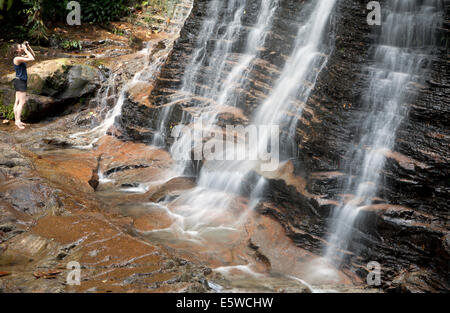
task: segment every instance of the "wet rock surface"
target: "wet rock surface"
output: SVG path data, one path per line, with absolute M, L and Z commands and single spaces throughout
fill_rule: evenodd
M 34 152 L 8 144 L 8 139 L 14 142 L 14 136 L 2 131 L 2 156 L 8 157 L 11 162 L 1 162 L 0 205 L 0 269 L 6 274 L 0 278 L 0 289 L 5 292 L 146 292 L 211 291 L 206 281 L 206 273 L 212 273 L 206 266 L 180 259 L 152 244 L 129 234 L 133 224 L 138 226 L 139 220 L 113 212 L 107 203 L 133 203 L 138 199 L 131 196 L 128 200 L 122 195 L 96 195 L 89 184 L 91 170 L 97 166 L 95 153 L 70 151 Z M 126 154 L 139 151 L 133 143 L 124 143 L 112 138 L 106 139 L 108 144 L 98 152 L 105 155 L 110 148 L 113 152 L 104 159 L 105 169 L 110 165 L 134 162 Z M 72 268 L 67 269 L 67 263 L 75 261 L 81 265 L 81 286 L 67 285 L 67 276 Z M 144 152 L 140 156 L 135 154 L 135 162 L 146 160 L 151 163 L 158 162 L 158 155 L 149 156 Z M 115 177 L 118 181 L 129 179 L 129 175 L 126 179 Z M 22 152 L 12 151 L 14 146 Z M 149 196 L 142 196 L 142 201 Z M 134 180 L 139 180 L 140 174 Z
M 71 133 L 98 122 L 96 110 L 78 109 L 56 119 L 47 118 L 39 124 L 31 124 L 23 131 L 19 131 L 11 125 L 0 124 L 0 292 L 190 292 L 212 291 L 205 278 L 213 272 L 207 266 L 182 259 L 153 244 L 133 236 L 129 233 L 135 218 L 122 214 L 121 206 L 127 207 L 138 201 L 147 201 L 155 192 L 161 197 L 184 187 L 182 182 L 170 184 L 164 188 L 157 188 L 147 195 L 129 195 L 116 191 L 122 187 L 154 179 L 172 162 L 167 152 L 153 149 L 143 144 L 122 141 L 109 136 L 103 137 L 92 151 L 77 150 L 72 147 L 86 144 L 83 138 L 70 138 Z M 64 73 L 67 81 L 59 81 L 57 92 L 45 96 L 31 95 L 32 100 L 37 97 L 53 100 L 93 96 L 93 88 L 104 82 L 92 77 L 89 65 L 71 65 L 64 69 L 59 61 L 48 61 L 36 64 L 44 73 L 40 76 L 45 76 L 39 93 L 50 90 L 47 85 L 54 80 L 55 73 Z M 135 53 L 108 60 L 108 64 L 117 74 L 117 89 L 129 79 L 145 61 L 142 54 Z M 70 261 L 77 261 L 81 267 L 81 285 L 68 285 L 67 276 L 72 268 L 66 267 Z M 98 173 L 105 173 L 106 178 L 115 182 L 109 185 L 99 178 Z M 80 83 L 79 78 L 87 77 L 87 84 Z M 71 59 L 60 62 L 73 64 Z M 93 48 L 102 43 L 93 42 Z M 55 70 L 49 64 L 58 65 Z M 10 85 L 4 88 L 9 93 Z M 111 208 L 111 203 L 118 205 Z
M 221 242 L 204 245 L 181 243 L 173 245 L 154 237 L 146 237 L 149 232 L 171 226 L 174 217 L 156 205 L 164 197 L 176 197 L 184 191 L 196 186 L 190 178 L 177 177 L 161 183 L 141 194 L 121 192 L 119 186 L 137 184 L 142 181 L 156 181 L 147 174 L 154 170 L 161 175 L 172 162 L 166 151 L 153 148 L 140 143 L 125 142 L 110 136 L 101 138 L 96 149 L 85 151 L 48 146 L 45 150 L 40 143 L 32 152 L 20 143 L 27 131 L 31 135 L 32 129 L 19 132 L 2 132 L 2 153 L 14 162 L 1 165 L 0 201 L 0 267 L 3 274 L 0 278 L 0 289 L 5 292 L 217 292 L 222 291 L 311 292 L 310 288 L 301 282 L 286 278 L 284 274 L 271 275 L 266 278 L 243 273 L 239 268 L 233 269 L 235 263 L 245 266 L 246 260 L 254 262 L 256 267 L 263 271 L 281 271 L 289 259 L 278 260 L 274 249 L 291 250 L 291 258 L 299 252 L 308 255 L 307 251 L 299 251 L 293 243 L 286 242 L 284 231 L 277 221 L 261 216 L 250 219 L 243 232 L 233 236 L 233 250 Z M 69 285 L 67 279 L 73 268 L 67 266 L 73 260 L 81 265 L 81 285 Z M 95 191 L 90 182 L 93 172 L 102 174 L 115 183 L 99 181 Z M 224 273 L 210 269 L 219 265 L 225 265 Z M 354 284 L 348 282 L 341 287 L 348 291 Z M 71 121 L 67 116 L 53 123 L 60 124 L 62 120 Z M 42 131 L 32 137 L 36 140 L 43 135 Z M 134 171 L 139 165 L 141 170 Z

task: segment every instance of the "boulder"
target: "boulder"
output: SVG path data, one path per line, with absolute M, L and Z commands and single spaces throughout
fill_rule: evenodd
M 58 106 L 58 101 L 51 97 L 41 96 L 33 94 L 28 95 L 28 100 L 23 108 L 22 117 L 23 120 L 38 120 L 44 118 L 50 114 L 55 111 L 57 104 Z
M 66 88 L 60 93 L 56 96 L 61 99 L 73 99 L 81 97 L 90 94 L 96 90 L 101 84 L 103 80 L 103 75 L 99 69 L 95 67 L 87 65 L 81 64 L 77 64 L 69 68 L 65 76 Z
M 39 120 L 50 115 L 55 115 L 61 112 L 65 105 L 73 103 L 79 100 L 79 98 L 90 95 L 101 86 L 104 76 L 98 68 L 89 65 L 77 63 L 71 59 L 58 59 L 42 61 L 28 68 L 28 101 L 24 109 L 22 118 L 25 120 Z M 12 72 L 11 74 L 0 77 L 0 89 L 4 95 L 4 103 L 14 103 L 14 93 L 12 83 L 16 75 Z
M 28 68 L 28 91 L 37 94 L 42 94 L 46 81 L 52 78 L 59 72 L 64 72 L 65 67 L 69 66 L 73 63 L 68 59 L 57 59 L 53 60 L 50 60 L 39 62 Z M 10 74 L 0 77 L 0 83 L 6 84 L 7 83 L 11 83 L 15 77 L 15 73 L 10 73 Z

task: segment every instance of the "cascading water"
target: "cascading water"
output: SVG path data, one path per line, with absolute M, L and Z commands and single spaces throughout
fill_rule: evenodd
M 276 85 L 264 103 L 259 107 L 253 120 L 255 125 L 280 125 L 285 126 L 288 131 L 285 138 L 281 138 L 281 142 L 294 143 L 293 137 L 297 119 L 301 116 L 304 104 L 305 104 L 320 72 L 327 62 L 327 57 L 330 52 L 331 47 L 330 43 L 325 44 L 323 41 L 323 34 L 336 1 L 330 0 L 328 1 L 318 1 L 314 9 L 307 22 L 300 28 L 296 38 L 295 49 L 287 63 Z M 261 141 L 261 145 L 267 145 L 267 142 Z
M 325 253 L 326 259 L 340 263 L 351 239 L 352 229 L 359 212 L 365 206 L 371 205 L 379 189 L 381 172 L 385 163 L 385 153 L 394 147 L 396 131 L 408 114 L 408 106 L 414 95 L 408 88 L 409 85 L 422 82 L 426 76 L 426 71 L 432 57 L 431 53 L 435 45 L 435 31 L 440 23 L 441 15 L 441 5 L 439 0 L 393 0 L 386 2 L 383 12 L 382 32 L 379 38 L 379 42 L 374 48 L 374 64 L 368 68 L 370 84 L 363 100 L 368 113 L 361 122 L 360 132 L 362 136 L 359 142 L 350 153 L 348 166 L 349 178 L 347 182 L 345 194 L 354 194 L 353 199 L 338 206 L 334 211 L 331 228 L 332 233 Z
M 208 11 L 209 18 L 202 25 L 196 49 L 190 63 L 187 67 L 180 93 L 182 97 L 188 96 L 200 99 L 207 99 L 211 106 L 237 106 L 237 93 L 232 93 L 243 84 L 247 75 L 252 69 L 252 63 L 257 57 L 260 49 L 264 44 L 265 38 L 273 20 L 273 15 L 278 5 L 278 0 L 262 0 L 257 23 L 248 34 L 244 51 L 241 57 L 235 61 L 235 65 L 226 75 L 226 67 L 232 56 L 231 49 L 234 41 L 244 26 L 241 21 L 242 17 L 245 13 L 245 6 L 247 2 L 229 1 L 227 5 L 226 13 L 232 17 L 231 21 L 224 19 L 221 23 L 217 23 L 220 6 L 218 1 L 213 1 L 209 4 Z M 166 124 L 172 108 L 168 106 L 163 109 L 159 122 L 159 129 L 155 135 L 153 145 L 165 145 L 163 135 L 166 131 Z M 214 124 L 217 111 L 209 109 L 204 111 L 201 117 L 202 123 L 209 125 Z M 211 56 L 207 56 L 207 45 L 212 36 L 217 36 L 219 31 L 226 26 L 226 31 L 218 38 Z M 189 151 L 188 146 L 190 142 L 179 140 L 173 151 Z M 206 62 L 214 65 L 204 78 L 199 71 Z
M 208 8 L 208 18 L 204 21 L 191 62 L 187 67 L 180 93 L 182 97 L 189 97 L 199 99 L 210 99 L 206 106 L 202 101 L 198 107 L 200 112 L 196 118 L 203 127 L 212 127 L 216 122 L 217 108 L 221 109 L 224 105 L 233 107 L 237 106 L 237 96 L 231 101 L 231 94 L 238 85 L 243 83 L 245 76 L 251 69 L 251 63 L 257 57 L 272 23 L 274 13 L 277 7 L 277 1 L 263 0 L 260 7 L 257 23 L 249 32 L 247 36 L 247 43 L 242 54 L 230 69 L 228 69 L 230 61 L 234 56 L 231 50 L 234 41 L 245 26 L 241 23 L 247 1 L 228 1 L 225 8 L 223 20 L 218 19 L 220 7 L 220 1 L 212 1 Z M 235 168 L 229 171 L 220 170 L 214 174 L 205 170 L 200 173 L 198 181 L 198 187 L 176 199 L 170 206 L 177 206 L 178 212 L 182 212 L 184 217 L 182 228 L 179 224 L 179 230 L 188 230 L 187 235 L 198 234 L 199 229 L 209 230 L 213 227 L 228 229 L 235 223 L 228 220 L 227 226 L 223 226 L 223 221 L 215 222 L 214 220 L 223 215 L 217 213 L 228 209 L 233 197 L 239 193 L 240 184 L 247 172 Z M 177 172 L 181 175 L 186 169 L 189 161 L 192 148 L 191 135 L 185 132 L 171 147 L 171 151 L 173 158 L 179 160 Z M 171 110 L 166 107 L 162 113 L 159 135 L 164 132 L 164 123 Z M 214 48 L 211 53 L 207 54 L 207 45 L 216 35 Z M 203 67 L 206 64 L 214 64 L 214 68 L 210 67 L 205 74 Z M 225 168 L 230 168 L 228 164 L 222 164 Z M 210 208 L 214 208 L 215 214 L 211 212 Z M 185 120 L 186 124 L 194 120 Z
M 241 57 L 234 61 L 234 54 L 231 50 L 234 41 L 245 27 L 241 22 L 247 2 L 231 1 L 227 3 L 226 12 L 230 17 L 230 23 L 226 17 L 221 23 L 217 21 L 219 2 L 211 2 L 209 8 L 210 13 L 216 20 L 214 26 L 210 18 L 204 22 L 198 44 L 191 63 L 187 68 L 187 72 L 183 79 L 183 84 L 180 94 L 200 100 L 199 107 L 204 107 L 195 121 L 207 128 L 215 125 L 217 114 L 225 107 L 236 107 L 238 97 L 236 93 L 232 94 L 244 81 L 246 76 L 251 70 L 253 61 L 257 58 L 259 51 L 264 45 L 265 39 L 273 20 L 274 13 L 278 5 L 278 1 L 263 0 L 261 3 L 257 23 L 250 31 L 247 37 L 246 45 Z M 171 146 L 171 152 L 176 160 L 189 160 L 191 151 L 191 134 L 185 133 Z M 217 36 L 225 26 L 225 31 L 217 39 L 212 54 L 207 56 L 207 46 L 212 36 Z M 165 121 L 168 116 L 169 108 L 164 108 L 160 130 L 157 135 L 164 132 Z M 178 171 L 183 173 L 191 162 L 180 162 Z M 205 64 L 215 66 L 209 66 L 206 73 L 200 72 Z M 182 122 L 188 124 L 194 120 L 185 118 Z M 231 69 L 227 68 L 231 61 L 234 65 Z M 206 98 L 208 103 L 202 103 Z
M 261 0 L 257 22 L 248 33 L 244 51 L 228 70 L 229 60 L 236 60 L 229 41 L 239 33 L 242 26 L 239 22 L 245 8 L 242 2 L 228 1 L 226 14 L 216 12 L 218 1 L 211 2 L 207 18 L 203 23 L 191 63 L 186 67 L 183 85 L 171 100 L 175 101 L 185 98 L 191 99 L 190 104 L 199 103 L 196 107 L 196 122 L 205 128 L 213 128 L 217 122 L 217 115 L 223 107 L 239 107 L 239 87 L 244 85 L 253 65 L 265 43 L 267 34 L 271 29 L 274 15 L 279 7 L 278 1 Z M 174 200 L 163 203 L 178 217 L 169 229 L 160 230 L 166 235 L 168 231 L 179 240 L 193 240 L 200 243 L 211 239 L 216 242 L 232 242 L 232 234 L 239 229 L 245 221 L 247 215 L 257 204 L 264 191 L 265 181 L 263 177 L 256 180 L 253 188 L 247 195 L 251 199 L 242 206 L 242 187 L 247 178 L 262 162 L 246 160 L 204 161 L 197 180 L 197 186 Z M 328 55 L 331 51 L 332 45 L 325 37 L 327 27 L 336 1 L 324 0 L 310 3 L 304 7 L 307 17 L 296 34 L 292 52 L 273 88 L 251 120 L 254 126 L 278 125 L 288 133 L 285 140 L 294 140 L 291 131 L 302 112 L 301 104 L 306 102 L 320 72 L 326 63 Z M 189 160 L 193 148 L 192 137 L 185 132 L 175 141 L 170 150 L 174 159 Z M 271 141 L 271 132 L 261 134 L 258 144 L 238 146 L 243 150 L 266 150 Z M 162 123 L 158 134 L 164 133 L 164 121 L 170 113 L 170 108 L 166 107 L 163 111 Z M 191 161 L 179 161 L 178 175 L 182 175 Z M 214 50 L 207 55 L 208 35 L 215 38 Z M 194 118 L 185 117 L 183 122 L 189 126 L 185 128 L 191 131 Z M 226 23 L 212 20 L 221 14 L 225 14 Z M 213 64 L 214 68 L 202 68 L 206 64 Z M 158 231 L 152 231 L 151 236 L 157 236 Z M 226 25 L 222 32 L 216 31 Z M 285 160 L 293 155 L 285 155 Z M 246 151 L 248 155 L 253 151 Z
M 370 82 L 362 102 L 364 111 L 371 114 L 362 121 L 355 118 L 361 125 L 355 144 L 347 157 L 348 178 L 341 204 L 336 206 L 325 260 L 326 266 L 315 273 L 316 261 L 324 261 L 316 253 L 317 246 L 322 241 L 323 225 L 319 209 L 314 217 L 309 211 L 306 198 L 322 209 L 335 201 L 317 193 L 336 184 L 321 181 L 328 173 L 328 160 L 308 151 L 325 173 L 312 171 L 309 181 L 295 173 L 298 133 L 305 133 L 308 138 L 319 138 L 317 128 L 331 125 L 327 119 L 333 110 L 309 99 L 321 71 L 325 68 L 333 48 L 332 14 L 338 0 L 195 0 L 192 14 L 184 25 L 186 7 L 180 7 L 179 21 L 172 19 L 168 38 L 161 34 L 142 51 L 132 55 L 126 70 L 137 63 L 144 67 L 118 92 L 114 73 L 98 95 L 103 123 L 90 132 L 76 135 L 85 137 L 84 143 L 92 142 L 86 148 L 98 146 L 96 150 L 83 153 L 67 151 L 67 155 L 75 158 L 82 171 L 75 179 L 83 183 L 79 191 L 88 196 L 87 200 L 79 199 L 86 208 L 93 202 L 96 211 L 107 210 L 104 220 L 126 235 L 118 234 L 120 249 L 109 243 L 108 252 L 116 259 L 130 260 L 122 251 L 131 246 L 147 272 L 146 261 L 161 275 L 165 282 L 152 284 L 175 290 L 171 285 L 175 280 L 184 292 L 199 290 L 198 278 L 218 292 L 235 287 L 239 290 L 304 291 L 303 285 L 312 292 L 322 292 L 304 280 L 322 287 L 334 280 L 339 285 L 358 283 L 355 272 L 335 270 L 328 260 L 341 260 L 349 245 L 359 212 L 381 198 L 379 194 L 385 157 L 395 145 L 395 133 L 406 116 L 415 90 L 424 81 L 434 48 L 433 34 L 439 23 L 439 0 L 385 0 L 383 29 L 378 42 L 373 48 L 373 59 L 366 69 Z M 37 173 L 72 192 L 66 185 L 76 168 L 72 166 L 58 180 L 50 166 L 68 164 L 67 157 L 44 147 L 35 163 Z M 204 146 L 221 141 L 225 157 L 233 144 L 234 157 L 245 155 L 244 159 L 210 160 Z M 274 170 L 264 170 L 267 160 L 251 158 L 275 150 L 279 143 L 282 152 L 276 154 L 277 163 L 282 163 Z M 138 274 L 129 263 L 124 270 L 131 273 L 118 284 L 127 286 Z M 176 123 L 182 124 L 179 135 L 169 147 L 168 133 Z M 258 129 L 258 140 L 247 141 L 247 125 Z M 116 121 L 123 127 L 95 145 L 96 141 L 114 127 Z M 330 75 L 348 54 L 338 53 Z M 227 137 L 226 126 L 243 126 Z M 275 140 L 271 129 L 266 126 L 277 126 L 281 131 Z M 351 59 L 345 61 L 344 71 L 359 54 L 351 52 Z M 431 225 L 432 237 L 445 233 Z M 202 146 L 200 159 L 193 157 L 198 145 Z M 205 135 L 204 130 L 218 131 L 219 136 Z M 173 45 L 183 24 L 182 38 Z M 325 90 L 324 97 L 331 91 L 330 100 L 334 100 L 334 90 Z M 152 134 L 154 147 L 145 145 Z M 342 7 L 355 7 L 349 0 Z M 333 170 L 332 176 L 347 177 Z M 324 75 L 324 83 L 330 83 L 329 75 Z M 119 96 L 111 110 L 111 100 Z M 344 14 L 345 26 L 350 18 Z M 134 140 L 122 141 L 123 136 Z
M 221 76 L 216 74 L 222 72 L 230 52 L 234 38 L 239 35 L 242 27 L 241 18 L 244 12 L 245 2 L 233 0 L 227 2 L 225 19 L 221 20 L 219 18 L 221 3 L 220 1 L 210 1 L 207 14 L 209 18 L 203 23 L 202 28 L 198 37 L 197 46 L 190 63 L 187 67 L 180 93 L 182 97 L 188 96 L 200 99 L 214 99 L 214 92 L 217 88 L 216 84 Z M 155 134 L 154 145 L 165 145 L 162 135 L 165 131 L 166 121 L 171 111 L 171 107 L 165 107 L 162 112 L 159 122 L 160 127 L 159 131 Z M 202 87 L 200 71 L 206 61 L 214 65 L 214 70 L 206 75 L 209 82 L 206 88 Z M 218 36 L 213 52 L 209 57 L 207 54 L 209 42 L 213 36 Z M 225 27 L 225 32 L 221 35 L 217 34 Z M 214 82 L 211 87 L 210 81 Z
M 326 63 L 327 55 L 330 51 L 330 45 L 323 44 L 323 34 L 329 20 L 330 15 L 334 7 L 335 1 L 319 1 L 314 8 L 305 24 L 298 31 L 293 51 L 271 93 L 254 114 L 252 124 L 256 126 L 264 126 L 279 125 L 288 129 L 288 137 L 280 140 L 286 142 L 293 142 L 291 129 L 295 128 L 296 120 L 301 114 L 301 106 L 299 109 L 297 101 L 306 102 L 313 87 L 320 71 Z M 216 190 L 223 190 L 228 193 L 239 194 L 244 180 L 252 170 L 258 171 L 261 162 L 253 162 L 249 160 L 237 161 L 214 162 L 212 167 L 206 163 L 200 175 L 200 186 Z M 271 128 L 263 128 L 259 132 L 258 143 L 243 147 L 239 149 L 257 149 L 257 153 L 248 150 L 245 155 L 260 155 L 268 150 L 268 146 L 273 142 Z M 261 176 L 250 196 L 250 207 L 254 207 L 263 193 L 266 180 Z M 286 154 L 285 159 L 291 156 Z

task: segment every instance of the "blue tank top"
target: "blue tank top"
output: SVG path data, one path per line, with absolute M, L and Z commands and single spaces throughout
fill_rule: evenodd
M 22 63 L 19 65 L 15 65 L 14 63 L 14 68 L 16 72 L 16 78 L 19 78 L 20 80 L 27 81 L 27 70 L 26 63 Z

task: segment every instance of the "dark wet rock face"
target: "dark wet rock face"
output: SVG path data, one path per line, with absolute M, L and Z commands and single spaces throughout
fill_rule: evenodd
M 385 153 L 386 160 L 377 197 L 372 206 L 361 212 L 353 230 L 354 235 L 349 248 L 360 258 L 349 255 L 347 264 L 355 263 L 364 265 L 370 261 L 377 261 L 381 264 L 384 277 L 384 287 L 392 290 L 415 291 L 448 290 L 449 252 L 445 242 L 449 232 L 448 219 L 450 191 L 448 183 L 448 148 L 450 139 L 447 125 L 442 122 L 449 119 L 449 92 L 448 55 L 445 45 L 447 41 L 437 40 L 442 45 L 436 48 L 437 54 L 430 57 L 431 65 L 424 85 L 408 85 L 408 92 L 415 95 L 409 104 L 409 117 L 404 119 L 396 135 L 395 145 L 391 151 Z M 335 51 L 320 76 L 308 103 L 308 107 L 297 127 L 299 146 L 299 162 L 295 171 L 306 176 L 308 192 L 332 201 L 340 201 L 340 194 L 344 193 L 349 170 L 344 166 L 349 160 L 348 152 L 359 140 L 359 125 L 355 123 L 364 119 L 365 111 L 362 100 L 368 80 L 366 68 L 372 59 L 371 46 L 379 30 L 370 28 L 365 22 L 364 3 L 357 1 L 341 1 L 338 6 L 340 20 L 336 29 Z M 329 200 L 325 205 L 320 205 L 317 209 L 323 220 L 330 216 Z M 443 39 L 448 33 L 448 25 L 438 30 L 437 38 Z M 314 234 L 314 227 L 300 225 L 300 230 Z M 305 239 L 305 244 L 310 245 L 312 240 Z M 446 7 L 446 20 L 450 9 Z M 356 175 L 359 169 L 352 169 Z M 367 272 L 362 270 L 363 277 Z

